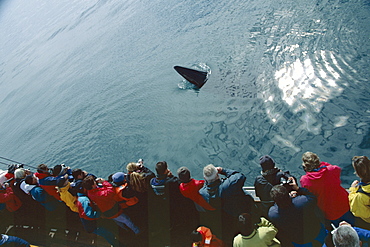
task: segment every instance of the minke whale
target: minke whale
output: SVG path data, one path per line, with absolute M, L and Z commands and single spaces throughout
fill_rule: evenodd
M 174 69 L 183 77 L 188 81 L 194 85 L 199 89 L 205 84 L 208 79 L 208 73 L 203 71 L 200 71 L 192 69 L 179 66 L 174 66 Z

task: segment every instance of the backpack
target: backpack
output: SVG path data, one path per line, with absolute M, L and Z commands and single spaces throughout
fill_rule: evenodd
M 358 191 L 357 189 L 356 193 L 362 193 L 368 196 L 370 196 L 370 193 L 366 192 L 362 189 L 362 187 L 360 184 Z

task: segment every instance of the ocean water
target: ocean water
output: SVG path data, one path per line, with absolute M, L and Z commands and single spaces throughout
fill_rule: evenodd
M 355 155 L 370 155 L 370 92 L 369 88 L 370 68 L 370 2 L 366 0 L 282 0 L 180 1 L 176 0 L 76 1 L 43 1 L 1 0 L 0 5 L 0 155 L 35 167 L 42 162 L 51 166 L 63 163 L 73 168 L 82 168 L 104 178 L 117 171 L 124 171 L 127 163 L 143 158 L 146 166 L 153 169 L 157 161 L 166 160 L 173 173 L 181 166 L 188 166 L 194 178 L 201 179 L 203 167 L 209 163 L 242 171 L 247 177 L 246 185 L 253 185 L 254 177 L 260 173 L 259 156 L 270 154 L 281 169 L 288 170 L 297 177 L 304 173 L 300 167 L 302 154 L 307 151 L 316 152 L 323 161 L 341 166 L 343 185 L 348 186 L 355 177 L 350 160 Z M 176 65 L 211 71 L 209 81 L 199 90 L 193 90 L 172 67 Z

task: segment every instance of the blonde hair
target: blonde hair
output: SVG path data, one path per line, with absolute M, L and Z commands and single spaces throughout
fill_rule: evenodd
M 137 192 L 142 193 L 147 191 L 147 187 L 145 179 L 140 173 L 136 172 L 132 172 L 131 174 L 130 172 L 130 182 L 129 182 L 132 189 Z
M 138 169 L 138 165 L 134 162 L 131 162 L 127 164 L 126 168 L 128 173 L 130 173 L 134 172 Z
M 305 167 L 305 169 L 307 172 L 311 172 L 312 171 L 320 166 L 320 160 L 316 153 L 309 152 L 305 152 L 302 156 L 302 160 Z

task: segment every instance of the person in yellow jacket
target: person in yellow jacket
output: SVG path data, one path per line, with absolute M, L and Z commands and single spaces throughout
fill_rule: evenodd
M 76 204 L 77 198 L 77 197 L 72 195 L 69 191 L 70 187 L 70 183 L 67 178 L 67 176 L 65 176 L 57 180 L 57 189 L 60 195 L 61 200 L 71 209 L 71 211 L 79 213 L 78 212 L 78 208 Z
M 356 226 L 359 225 L 363 228 L 370 229 L 370 207 L 369 209 L 370 203 L 370 161 L 368 157 L 364 156 L 354 156 L 352 160 L 352 164 L 354 168 L 356 174 L 362 181 L 354 180 L 349 190 L 350 192 L 349 197 L 350 209 L 354 216 L 361 218 L 363 221 L 356 222 Z
M 192 232 L 192 234 L 193 242 L 192 247 L 222 247 L 226 246 L 223 241 L 219 239 L 213 234 L 212 233 L 210 229 L 204 226 L 201 226 L 197 228 L 197 230 Z
M 240 229 L 240 233 L 234 239 L 233 243 L 233 247 L 243 247 L 247 246 L 260 247 L 269 247 L 271 246 L 276 247 L 280 247 L 280 241 L 277 239 L 275 237 L 278 231 L 276 227 L 266 219 L 263 217 L 260 218 L 260 222 L 254 225 L 253 220 L 251 215 L 247 213 L 244 213 L 239 216 L 238 221 L 238 225 Z

